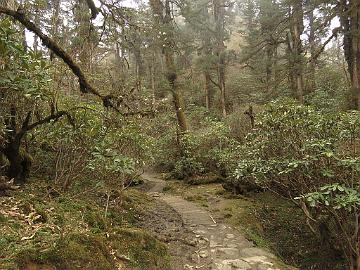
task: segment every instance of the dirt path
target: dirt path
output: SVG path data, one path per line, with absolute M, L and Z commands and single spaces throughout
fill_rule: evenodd
M 166 185 L 166 182 L 156 175 L 150 174 L 146 174 L 142 176 L 151 182 L 152 186 L 148 192 L 153 196 L 164 202 L 173 208 L 182 218 L 184 228 L 192 233 L 192 242 L 195 248 L 187 250 L 186 256 L 191 258 L 184 259 L 184 264 L 175 266 L 176 269 L 202 269 L 233 270 L 237 269 L 248 270 L 262 270 L 291 269 L 278 262 L 277 258 L 272 254 L 264 250 L 257 248 L 238 231 L 225 224 L 216 222 L 209 212 L 200 207 L 177 196 L 168 195 L 161 192 Z

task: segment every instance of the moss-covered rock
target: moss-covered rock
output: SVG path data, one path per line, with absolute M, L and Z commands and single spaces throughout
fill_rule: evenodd
M 101 231 L 105 230 L 106 226 L 106 221 L 103 215 L 104 214 L 97 211 L 93 211 L 95 210 L 89 207 L 88 207 L 85 212 L 84 215 L 84 220 L 90 227 L 96 231 L 96 230 Z
M 161 270 L 161 269 L 165 270 L 169 269 L 170 258 L 167 252 L 166 246 L 148 233 L 144 232 L 143 230 L 131 228 L 115 228 L 114 233 L 110 236 L 110 240 L 113 244 L 113 248 L 116 250 L 119 255 L 128 257 L 134 269 L 145 269 L 149 270 L 154 269 Z

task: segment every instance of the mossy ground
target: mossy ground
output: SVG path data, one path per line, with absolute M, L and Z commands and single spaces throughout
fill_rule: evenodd
M 274 252 L 286 263 L 292 265 L 297 266 L 301 269 L 313 269 L 326 270 L 345 269 L 343 263 L 343 258 L 327 247 L 323 246 L 320 241 L 308 228 L 303 214 L 299 208 L 293 203 L 270 192 L 256 193 L 250 193 L 245 196 L 235 196 L 225 191 L 220 184 L 212 184 L 193 186 L 185 184 L 181 181 L 169 181 L 165 189 L 166 192 L 181 196 L 186 199 L 197 203 L 202 206 L 206 207 L 212 212 L 214 217 L 234 226 L 241 230 L 247 238 L 253 241 L 257 246 L 270 249 Z
M 103 190 L 93 190 L 89 192 L 80 192 L 75 190 L 64 193 L 53 192 L 53 188 L 43 181 L 33 180 L 22 189 L 0 198 L 0 269 L 12 270 L 17 269 L 59 269 L 63 270 L 84 269 L 92 270 L 131 269 L 168 269 L 169 261 L 166 246 L 151 235 L 136 227 L 135 222 L 138 216 L 152 207 L 153 199 L 138 191 L 130 189 L 121 194 L 114 192 L 107 193 Z M 109 205 L 106 211 L 107 200 Z

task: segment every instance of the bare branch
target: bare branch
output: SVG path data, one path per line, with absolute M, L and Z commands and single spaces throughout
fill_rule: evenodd
M 24 126 L 23 127 L 21 131 L 25 133 L 26 132 L 35 128 L 43 124 L 51 122 L 53 120 L 57 121 L 58 120 L 63 117 L 66 116 L 71 118 L 71 117 L 68 112 L 64 111 L 60 111 L 56 113 L 48 116 L 30 125 Z
M 209 76 L 210 81 L 216 86 L 220 89 L 221 89 L 221 86 L 210 77 Z
M 325 48 L 327 45 L 332 39 L 337 37 L 339 31 L 341 30 L 339 26 L 338 28 L 333 29 L 333 32 L 331 36 L 324 42 L 320 48 L 308 61 L 310 63 L 316 60 L 321 54 L 325 49 Z

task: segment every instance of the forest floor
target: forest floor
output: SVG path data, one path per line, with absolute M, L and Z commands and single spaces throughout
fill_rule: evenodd
M 223 222 L 206 209 L 175 194 L 163 193 L 164 189 L 169 190 L 167 182 L 161 179 L 161 175 L 151 174 L 142 175 L 148 182 L 143 189 L 147 189 L 149 194 L 173 208 L 181 217 L 182 223 L 179 228 L 168 226 L 163 226 L 163 235 L 165 230 L 178 240 L 175 245 L 169 245 L 169 251 L 173 258 L 172 263 L 173 270 L 182 269 L 214 269 L 222 270 L 241 269 L 264 270 L 287 269 L 295 269 L 285 265 L 276 256 L 265 249 L 256 247 L 253 242 L 248 240 L 243 233 L 228 224 Z M 170 210 L 162 209 L 157 209 L 158 216 L 168 216 L 160 212 Z M 158 220 L 152 220 L 158 224 L 163 223 Z M 153 224 L 148 224 L 150 231 Z
M 327 270 L 344 269 L 341 264 L 335 268 L 337 263 L 342 262 L 336 254 L 330 253 L 307 229 L 303 215 L 294 205 L 269 193 L 257 193 L 246 196 L 235 196 L 224 190 L 220 184 L 214 183 L 198 185 L 190 185 L 183 181 L 163 181 L 160 174 L 146 174 L 142 176 L 146 181 L 142 186 L 127 189 L 120 194 L 114 190 L 104 190 L 100 188 L 89 188 L 90 184 L 85 182 L 65 193 L 41 179 L 31 179 L 23 188 L 0 195 L 0 270 L 75 270 L 79 269 L 96 270 L 112 270 L 127 269 L 140 270 L 221 269 L 254 269 L 258 270 L 293 269 L 283 264 L 297 265 L 302 269 Z

